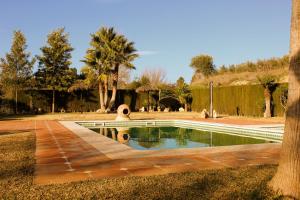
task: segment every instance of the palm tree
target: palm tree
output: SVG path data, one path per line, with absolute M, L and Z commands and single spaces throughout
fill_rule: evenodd
M 134 65 L 133 64 L 134 59 L 138 57 L 138 54 L 135 53 L 136 49 L 134 48 L 134 44 L 133 42 L 129 42 L 123 35 L 117 35 L 117 37 L 108 44 L 109 48 L 108 48 L 112 53 L 113 51 L 113 56 L 111 62 L 113 65 L 111 70 L 112 80 L 112 96 L 109 103 L 109 109 L 113 108 L 115 105 L 117 90 L 118 83 L 119 67 L 123 66 L 130 69 L 135 69 Z
M 100 60 L 101 57 L 98 55 L 97 54 L 95 50 L 89 49 L 85 57 L 85 60 L 81 60 L 86 64 L 86 69 L 89 77 L 96 80 L 98 83 L 99 99 L 100 107 L 99 109 L 104 112 L 105 110 L 104 98 L 103 91 L 103 84 L 104 86 L 103 79 L 103 74 L 105 74 L 105 69 L 104 71 L 103 66 Z
M 278 84 L 276 82 L 276 77 L 275 77 L 271 75 L 266 75 L 262 77 L 260 77 L 258 76 L 257 78 L 259 82 L 263 87 L 264 88 L 265 106 L 265 110 L 264 117 L 267 118 L 271 117 L 271 106 L 272 94 L 277 86 Z
M 270 185 L 275 191 L 279 191 L 285 196 L 287 196 L 291 198 L 300 199 L 300 98 L 300 54 L 300 0 L 292 0 L 292 11 L 290 39 L 290 57 L 289 78 L 287 112 L 286 114 L 285 129 L 279 165 L 277 172 L 271 181 Z
M 134 53 L 135 51 L 133 42 L 129 42 L 123 35 L 117 34 L 115 30 L 111 28 L 102 27 L 101 29 L 94 34 L 91 35 L 92 39 L 90 43 L 91 47 L 88 49 L 84 62 L 96 71 L 97 77 L 98 82 L 99 94 L 100 109 L 104 111 L 113 107 L 115 103 L 117 90 L 119 67 L 122 66 L 132 69 L 134 69 L 132 62 L 138 55 Z M 112 96 L 108 104 L 108 91 L 109 79 L 110 75 L 112 80 Z
M 144 75 L 143 75 L 138 82 L 139 84 L 140 85 L 136 88 L 136 92 L 139 93 L 147 93 L 148 98 L 147 99 L 147 110 L 149 113 L 150 107 L 150 92 L 153 91 L 157 91 L 159 89 L 154 83 L 153 85 L 149 78 L 150 77 L 148 77 Z
M 111 69 L 116 61 L 115 62 L 116 57 L 117 59 L 116 50 L 112 48 L 117 42 L 119 37 L 112 27 L 110 28 L 102 27 L 99 31 L 92 35 L 92 45 L 97 49 L 97 53 L 96 53 L 99 57 L 100 61 L 101 59 L 103 73 L 102 73 L 100 78 L 103 82 L 103 99 L 104 97 L 103 102 L 105 110 L 107 110 L 108 104 L 108 91 L 109 77 L 111 74 Z
M 116 34 L 113 30 L 113 28 L 107 29 L 109 28 L 102 28 L 94 34 L 91 35 L 92 38 L 90 43 L 91 47 L 88 49 L 84 60 L 82 60 L 86 65 L 92 69 L 94 75 L 95 75 L 98 82 L 99 99 L 100 105 L 100 109 L 103 113 L 106 110 L 108 101 L 108 79 L 112 64 L 112 59 L 114 56 L 114 54 L 109 47 L 111 42 L 116 39 Z

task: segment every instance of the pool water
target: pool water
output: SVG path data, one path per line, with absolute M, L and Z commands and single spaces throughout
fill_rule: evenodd
M 240 136 L 232 134 L 227 134 L 190 129 L 174 127 L 143 127 L 127 128 L 121 127 L 123 128 L 104 128 L 90 129 L 99 134 L 106 136 L 123 144 L 125 144 L 135 149 L 142 150 L 153 150 L 164 149 L 185 148 L 208 147 L 222 146 L 226 146 L 248 144 L 254 144 L 269 143 L 270 141 L 266 140 L 247 137 Z

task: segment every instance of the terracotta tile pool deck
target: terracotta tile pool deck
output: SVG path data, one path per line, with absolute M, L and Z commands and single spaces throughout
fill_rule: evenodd
M 277 164 L 279 157 L 281 145 L 275 143 L 252 145 L 242 145 L 223 147 L 188 149 L 182 149 L 151 151 L 141 151 L 126 149 L 122 152 L 112 149 L 113 152 L 108 152 L 100 151 L 57 121 L 52 121 L 41 120 L 37 121 L 0 121 L 0 132 L 27 131 L 35 132 L 36 136 L 36 151 L 35 155 L 36 159 L 34 183 L 39 184 L 53 184 L 113 177 L 132 176 L 144 176 L 191 171 L 229 167 L 236 167 L 267 164 Z M 109 141 L 102 145 L 113 146 Z

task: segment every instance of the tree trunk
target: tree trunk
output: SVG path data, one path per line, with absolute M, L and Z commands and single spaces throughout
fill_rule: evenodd
M 210 118 L 213 118 L 213 81 L 211 81 L 210 84 L 210 113 L 209 111 Z
M 265 101 L 265 110 L 264 117 L 266 118 L 270 118 L 271 116 L 271 93 L 269 89 L 267 88 L 266 87 L 264 91 Z
M 111 132 L 112 138 L 113 140 L 117 140 L 116 132 L 115 128 L 111 128 Z
M 32 93 L 29 98 L 29 102 L 30 112 L 33 112 L 33 100 Z
M 18 91 L 16 87 L 15 92 L 15 114 L 18 114 Z
M 160 104 L 161 96 L 161 89 L 159 89 L 159 97 L 158 100 Z
M 109 107 L 111 109 L 115 107 L 116 96 L 117 92 L 118 76 L 119 69 L 119 65 L 116 65 L 115 68 L 112 73 L 112 80 L 113 78 L 112 82 L 113 80 L 112 87 L 112 96 L 110 100 Z
M 148 91 L 148 95 L 147 106 L 147 112 L 151 111 L 150 110 L 150 91 Z
M 80 106 L 80 112 L 83 113 L 83 105 L 84 107 L 83 98 L 83 94 L 82 93 L 84 92 L 80 91 L 80 103 L 81 101 Z
M 275 191 L 279 191 L 285 196 L 293 198 L 300 199 L 300 98 L 300 54 L 300 7 L 300 0 L 293 0 L 292 3 L 291 37 L 290 52 L 289 82 L 287 110 L 285 125 L 285 130 L 282 147 L 280 160 L 279 165 L 277 172 L 269 184 Z
M 53 88 L 52 93 L 52 114 L 54 114 L 55 110 L 55 91 Z
M 188 110 L 188 104 L 186 103 L 184 104 L 185 110 L 186 113 Z
M 108 76 L 106 76 L 104 80 L 104 105 L 105 109 L 109 106 L 107 105 L 108 103 Z
M 99 108 L 101 111 L 102 112 L 106 111 L 105 110 L 104 104 L 103 89 L 103 85 L 101 80 L 99 80 L 98 86 L 99 98 L 100 108 Z

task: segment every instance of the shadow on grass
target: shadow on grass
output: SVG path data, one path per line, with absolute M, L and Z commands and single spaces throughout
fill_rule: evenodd
M 16 134 L 20 134 L 28 132 L 33 132 L 36 130 L 32 129 L 28 129 L 30 130 L 16 130 L 18 131 L 4 130 L 0 131 L 0 136 L 11 135 Z
M 13 177 L 17 177 L 21 175 L 23 176 L 26 175 L 33 175 L 34 171 L 34 167 L 32 162 L 28 161 L 28 158 L 26 159 L 15 161 L 11 161 L 0 164 L 2 165 L 0 168 L 0 179 L 4 179 Z

